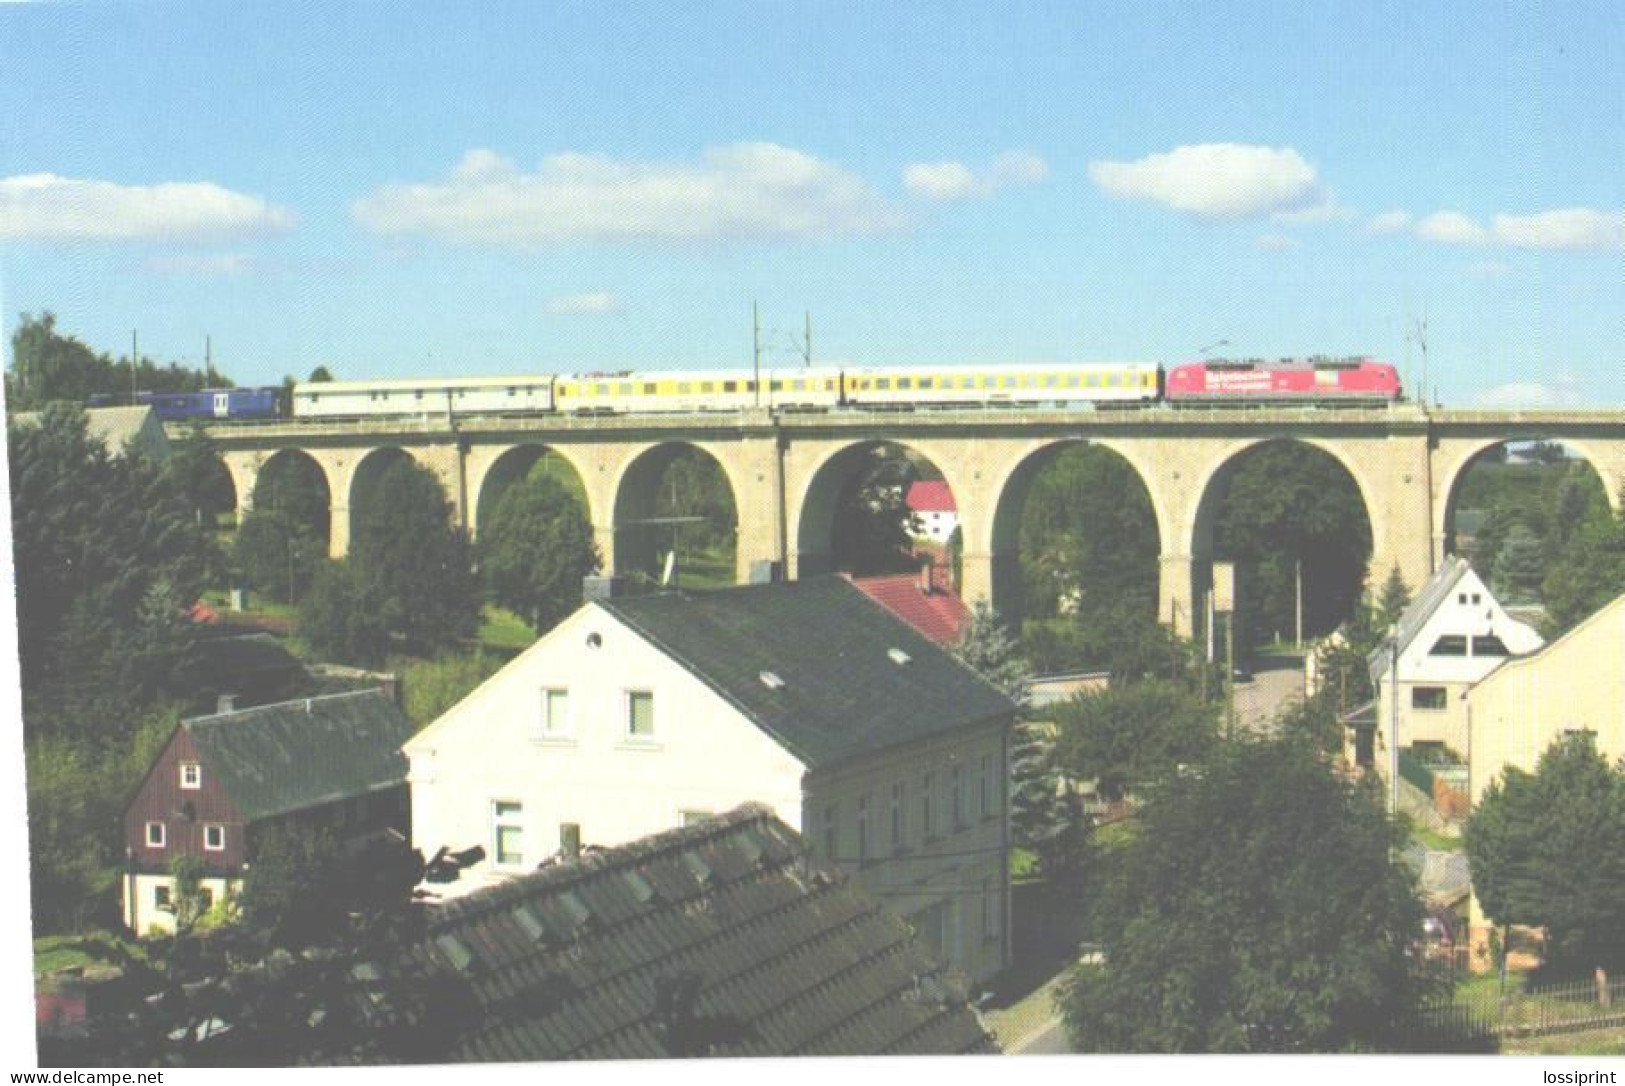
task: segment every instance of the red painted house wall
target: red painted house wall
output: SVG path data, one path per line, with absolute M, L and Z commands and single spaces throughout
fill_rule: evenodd
M 180 787 L 180 766 L 186 762 L 202 762 L 185 728 L 181 726 L 170 739 L 125 811 L 125 843 L 138 874 L 166 874 L 174 856 L 191 855 L 203 858 L 208 876 L 239 876 L 246 857 L 245 827 L 242 819 L 207 765 L 202 765 L 200 788 L 187 789 Z M 225 831 L 225 848 L 216 852 L 204 848 L 204 824 L 221 824 Z M 166 843 L 164 848 L 151 848 L 146 844 L 145 824 L 151 820 L 166 824 Z

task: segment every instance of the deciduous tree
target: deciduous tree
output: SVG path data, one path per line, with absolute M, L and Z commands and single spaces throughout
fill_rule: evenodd
M 467 539 L 452 520 L 453 509 L 437 479 L 429 470 L 403 458 L 388 467 L 378 479 L 358 515 L 348 563 L 364 587 L 366 599 L 379 607 L 385 626 L 421 649 L 434 650 L 473 636 L 478 627 L 481 603 Z
M 1106 964 L 1076 968 L 1060 998 L 1074 1046 L 1084 1052 L 1328 1052 L 1401 1048 L 1428 989 L 1408 951 L 1423 918 L 1411 873 L 1392 857 L 1397 835 L 1371 792 L 1337 777 L 1305 744 L 1245 741 L 1217 748 L 1197 772 L 1172 778 L 1151 793 L 1134 832 L 1100 873 L 1098 916 Z
M 1141 683 L 1112 685 L 1102 690 L 1084 691 L 1056 708 L 1057 759 L 1066 777 L 1081 781 L 1094 780 L 1102 796 L 1115 800 L 1166 779 L 1181 767 L 1203 762 L 1218 741 L 1218 702 L 1204 700 L 1181 684 L 1155 678 Z
M 1610 766 L 1597 749 L 1594 735 L 1581 731 L 1556 740 L 1541 756 L 1533 774 L 1512 766 L 1487 788 L 1467 826 L 1465 840 L 1475 891 L 1485 914 L 1499 923 L 1547 928 L 1550 963 L 1560 971 L 1619 969 L 1625 962 L 1625 768 Z
M 481 570 L 494 600 L 527 619 L 539 636 L 581 604 L 583 578 L 598 568 L 600 562 L 590 522 L 580 504 L 564 486 L 545 473 L 534 470 L 523 481 L 507 490 L 482 529 L 479 544 Z

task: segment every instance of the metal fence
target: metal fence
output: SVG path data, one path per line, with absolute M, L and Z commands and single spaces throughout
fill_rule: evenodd
M 1499 984 L 1475 983 L 1462 986 L 1451 998 L 1424 1009 L 1417 1023 L 1413 1043 L 1422 1051 L 1473 1051 L 1502 1038 L 1535 1036 L 1625 1026 L 1625 979 L 1613 979 L 1603 986 L 1591 981 L 1525 985 L 1521 978 L 1513 978 L 1504 991 Z

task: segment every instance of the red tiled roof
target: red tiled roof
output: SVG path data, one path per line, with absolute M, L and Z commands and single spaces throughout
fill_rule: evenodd
M 940 480 L 920 480 L 912 483 L 907 493 L 906 502 L 909 509 L 915 512 L 955 512 L 957 508 L 954 497 L 947 483 Z
M 958 596 L 940 588 L 928 595 L 921 590 L 919 574 L 899 574 L 895 575 L 866 577 L 847 577 L 853 585 L 877 603 L 913 627 L 928 639 L 940 645 L 950 645 L 956 643 L 972 619 L 969 609 Z

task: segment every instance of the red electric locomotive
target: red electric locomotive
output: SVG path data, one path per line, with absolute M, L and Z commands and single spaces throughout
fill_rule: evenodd
M 1165 397 L 1172 404 L 1286 403 L 1317 404 L 1378 403 L 1397 401 L 1401 396 L 1400 375 L 1392 364 L 1361 357 L 1336 359 L 1320 356 L 1310 358 L 1269 361 L 1260 359 L 1238 360 L 1214 359 L 1172 367 L 1166 372 Z

